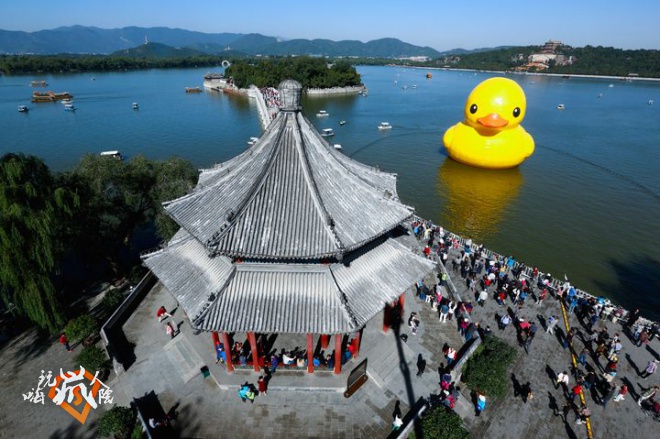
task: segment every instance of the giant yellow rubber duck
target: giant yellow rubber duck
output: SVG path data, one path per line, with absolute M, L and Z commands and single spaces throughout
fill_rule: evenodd
M 468 97 L 464 110 L 465 120 L 449 128 L 443 136 L 443 143 L 450 157 L 458 162 L 477 167 L 493 169 L 502 169 L 516 167 L 534 152 L 534 142 L 532 137 L 519 125 L 526 113 L 526 99 L 522 88 L 515 82 L 506 78 L 497 77 L 485 80 L 475 87 Z

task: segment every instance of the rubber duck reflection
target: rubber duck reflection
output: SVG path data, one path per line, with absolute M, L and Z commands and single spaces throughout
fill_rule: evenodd
M 517 196 L 524 179 L 518 168 L 497 170 L 478 168 L 462 164 L 447 157 L 438 170 L 438 176 L 437 191 L 440 197 L 445 199 L 441 222 L 448 230 L 466 237 L 470 237 L 477 242 L 484 242 L 496 233 L 503 213 Z

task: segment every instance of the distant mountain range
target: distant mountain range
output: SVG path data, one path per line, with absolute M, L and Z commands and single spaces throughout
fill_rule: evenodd
M 127 27 L 119 29 L 104 29 L 77 25 L 49 30 L 29 32 L 0 30 L 0 54 L 106 54 L 135 48 L 146 42 L 158 43 L 178 49 L 190 49 L 201 54 L 226 55 L 240 53 L 247 55 L 307 55 L 391 58 L 418 56 L 438 57 L 446 53 L 463 53 L 472 52 L 459 49 L 454 51 L 440 52 L 432 48 L 412 45 L 393 38 L 386 38 L 370 41 L 365 43 L 353 40 L 335 41 L 322 39 L 308 40 L 303 39 L 285 40 L 257 34 L 216 33 L 212 34 L 179 29 L 160 27 L 145 28 L 139 27 Z

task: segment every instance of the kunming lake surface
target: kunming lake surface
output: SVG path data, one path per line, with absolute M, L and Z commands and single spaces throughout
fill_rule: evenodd
M 501 171 L 480 170 L 452 162 L 440 144 L 444 130 L 462 119 L 463 103 L 474 85 L 495 74 L 434 70 L 432 79 L 425 79 L 426 70 L 391 67 L 358 67 L 369 90 L 369 96 L 305 98 L 303 111 L 317 129 L 333 128 L 336 134 L 330 143 L 341 143 L 344 153 L 360 161 L 397 173 L 400 199 L 416 208 L 418 214 L 503 254 L 508 254 L 561 278 L 566 274 L 574 285 L 596 295 L 604 295 L 629 308 L 640 307 L 643 315 L 660 321 L 660 253 L 658 235 L 660 212 L 660 152 L 660 83 L 641 81 L 628 82 L 609 79 L 586 79 L 523 75 L 512 76 L 525 90 L 529 104 L 523 126 L 536 139 L 536 153 L 516 169 Z M 117 149 L 127 158 L 141 153 L 155 160 L 177 155 L 205 168 L 243 152 L 250 137 L 262 133 L 256 106 L 248 98 L 208 92 L 187 95 L 183 88 L 201 86 L 206 69 L 188 69 L 66 75 L 0 76 L 0 153 L 19 152 L 40 156 L 56 172 L 73 167 L 83 154 Z M 33 90 L 68 91 L 74 95 L 75 112 L 64 111 L 62 103 L 29 103 Z M 46 89 L 30 88 L 31 80 L 45 80 L 50 84 Z M 392 131 L 380 132 L 376 126 L 385 120 L 393 125 Z M 18 113 L 17 105 L 29 105 L 29 113 Z M 318 110 L 326 110 L 331 116 L 317 119 Z M 139 102 L 139 111 L 131 108 L 132 102 Z M 565 111 L 557 110 L 557 104 L 565 104 Z

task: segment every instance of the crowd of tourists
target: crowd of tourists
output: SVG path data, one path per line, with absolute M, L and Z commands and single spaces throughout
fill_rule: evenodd
M 511 324 L 516 330 L 519 344 L 528 351 L 538 330 L 537 322 L 525 320 L 521 311 L 527 307 L 533 307 L 533 312 L 541 316 L 544 301 L 550 297 L 562 302 L 569 316 L 575 316 L 585 331 L 572 327 L 566 332 L 557 327 L 561 318 L 555 314 L 539 319 L 547 333 L 557 336 L 563 348 L 575 353 L 577 368 L 571 365 L 557 376 L 557 383 L 563 386 L 566 403 L 562 410 L 564 418 L 570 411 L 574 412 L 577 424 L 585 423 L 592 414 L 580 397 L 584 391 L 590 391 L 594 400 L 605 408 L 610 401 L 621 402 L 630 393 L 629 382 L 617 378 L 617 365 L 623 348 L 619 333 L 609 334 L 605 321 L 621 325 L 621 329 L 637 347 L 644 347 L 660 334 L 660 326 L 656 323 L 641 320 L 639 308 L 629 313 L 603 297 L 592 297 L 574 288 L 567 279 L 563 283 L 553 279 L 551 274 L 541 274 L 537 267 L 528 268 L 513 257 L 494 254 L 486 251 L 482 245 L 474 245 L 471 240 L 461 240 L 427 221 L 415 221 L 412 225 L 413 233 L 421 243 L 424 256 L 431 258 L 435 256 L 465 284 L 478 306 L 484 306 L 487 300 L 493 300 L 504 310 L 496 316 L 499 330 L 504 330 Z M 461 316 L 472 313 L 472 302 L 455 302 L 442 288 L 447 276 L 439 270 L 439 283 L 431 291 L 422 284 L 418 286 L 418 296 L 433 307 L 442 322 L 451 321 L 455 313 L 459 331 L 465 336 L 467 327 L 473 328 L 469 335 L 478 334 L 483 337 L 486 331 Z M 649 386 L 636 398 L 638 404 L 656 416 L 660 416 L 660 393 L 657 386 Z M 644 381 L 656 372 L 659 359 L 650 357 L 638 374 Z M 485 397 L 482 393 L 475 401 L 477 415 L 485 408 Z M 442 389 L 441 398 L 449 408 L 448 393 Z M 584 343 L 582 349 L 577 346 L 576 335 Z M 571 376 L 574 384 L 569 387 Z M 588 365 L 589 359 L 595 367 Z

